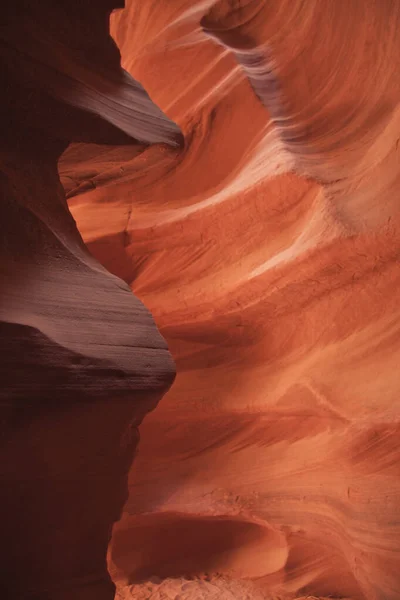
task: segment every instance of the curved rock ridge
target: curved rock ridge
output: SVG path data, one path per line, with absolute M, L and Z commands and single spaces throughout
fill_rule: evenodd
M 108 18 L 112 8 L 120 6 L 120 2 L 102 2 L 97 6 L 95 16 L 92 3 L 85 0 L 81 2 L 23 2 L 19 0 L 2 15 L 0 22 L 0 63 L 8 75 L 16 80 L 12 92 L 27 112 L 31 112 L 33 103 L 37 120 L 36 127 L 50 131 L 55 127 L 64 140 L 104 143 L 130 143 L 133 138 L 145 144 L 164 142 L 178 147 L 184 142 L 178 126 L 166 116 L 151 99 L 141 84 L 120 67 L 120 54 L 109 34 Z M 82 116 L 81 109 L 89 113 Z
M 392 2 L 372 0 L 352 3 L 350 12 L 347 5 L 338 5 L 333 1 L 290 2 L 270 3 L 263 0 L 240 2 L 221 0 L 201 19 L 203 30 L 231 50 L 251 81 L 255 91 L 270 112 L 281 137 L 296 160 L 297 170 L 315 178 L 325 184 L 328 195 L 334 199 L 343 218 L 354 228 L 375 226 L 398 214 L 398 205 L 393 198 L 399 186 L 397 162 L 397 151 L 400 127 L 400 82 L 397 75 L 400 65 L 398 32 L 400 16 Z M 358 31 L 354 34 L 355 23 Z
M 333 597 L 357 600 L 395 600 L 399 599 L 400 497 L 397 440 L 400 420 L 398 366 L 400 354 L 399 307 L 400 296 L 399 173 L 398 3 L 374 0 L 346 3 L 318 0 L 224 2 L 179 0 L 141 3 L 131 1 L 111 18 L 111 32 L 121 50 L 122 64 L 185 132 L 185 148 L 178 153 L 157 146 L 133 153 L 114 147 L 101 151 L 81 145 L 71 146 L 60 160 L 60 174 L 77 224 L 92 253 L 113 273 L 123 278 L 150 310 L 168 343 L 179 370 L 174 387 L 141 427 L 141 445 L 130 476 L 130 495 L 110 549 L 110 570 L 121 586 L 121 594 L 192 599 L 214 593 L 195 582 L 206 573 L 221 595 L 229 598 L 229 581 L 250 578 L 265 598 Z M 250 529 L 255 521 L 271 533 L 256 552 L 256 544 L 244 544 L 233 521 L 238 519 Z M 221 553 L 203 519 L 225 521 L 230 545 Z M 188 566 L 204 533 L 211 541 L 210 552 Z M 196 545 L 189 549 L 182 529 L 185 518 Z M 243 557 L 243 571 L 231 570 L 236 556 Z M 263 553 L 270 550 L 281 560 L 269 561 Z M 137 563 L 147 563 L 146 572 L 138 574 Z M 160 523 L 175 515 L 170 529 Z M 163 580 L 152 584 L 151 574 Z
M 2 566 L 0 580 L 1 598 L 32 600 L 111 600 L 116 591 L 107 571 L 106 555 L 113 523 L 118 519 L 127 496 L 127 476 L 139 438 L 137 429 L 146 414 L 155 407 L 175 379 L 175 364 L 149 312 L 123 281 L 106 270 L 87 250 L 68 208 L 57 170 L 58 159 L 70 141 L 125 145 L 133 155 L 144 150 L 136 141 L 137 137 L 146 144 L 157 141 L 174 147 L 182 137 L 178 128 L 153 104 L 140 85 L 120 71 L 119 53 L 109 35 L 107 18 L 115 3 L 99 3 L 100 23 L 91 2 L 20 2 L 16 0 L 1 17 L 0 69 L 3 83 L 0 152 L 0 344 L 2 359 L 0 371 L 1 446 L 0 453 Z M 120 95 L 130 97 L 127 117 Z M 95 104 L 84 101 L 86 91 Z

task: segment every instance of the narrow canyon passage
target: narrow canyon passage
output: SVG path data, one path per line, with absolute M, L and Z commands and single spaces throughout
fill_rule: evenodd
M 26 3 L 18 0 L 0 23 L 0 66 L 6 83 L 1 154 L 1 386 L 3 446 L 1 451 L 3 570 L 0 586 L 12 600 L 110 600 L 115 596 L 105 559 L 119 600 L 292 600 L 337 598 L 343 600 L 400 600 L 400 375 L 400 75 L 400 3 L 395 0 L 148 0 L 100 0 L 97 14 L 91 1 Z

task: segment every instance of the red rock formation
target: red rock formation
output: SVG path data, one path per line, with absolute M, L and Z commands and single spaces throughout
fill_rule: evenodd
M 169 394 L 141 425 L 141 447 L 129 477 L 130 494 L 110 548 L 109 565 L 122 599 L 248 600 L 329 597 L 356 600 L 397 600 L 400 596 L 400 481 L 398 443 L 400 421 L 398 364 L 400 355 L 399 308 L 400 292 L 399 173 L 398 142 L 400 138 L 399 5 L 391 0 L 282 0 L 126 2 L 126 9 L 111 16 L 111 31 L 121 51 L 123 66 L 172 120 L 163 117 L 135 82 L 118 70 L 119 54 L 106 35 L 110 3 L 101 1 L 95 17 L 89 0 L 81 1 L 78 13 L 48 1 L 34 5 L 35 15 L 20 12 L 2 31 L 2 66 L 10 81 L 9 132 L 3 143 L 3 208 L 10 234 L 3 234 L 2 315 L 6 349 L 1 378 L 5 381 L 3 477 L 7 484 L 2 514 L 12 515 L 3 527 L 7 555 L 2 584 L 18 598 L 109 598 L 113 588 L 94 584 L 105 574 L 104 555 L 111 523 L 118 518 L 135 438 L 120 456 L 119 440 L 156 402 L 172 378 L 172 363 L 147 311 L 116 276 L 124 280 L 151 311 L 176 360 L 178 376 Z M 54 139 L 75 141 L 62 155 L 58 168 L 70 208 L 89 250 L 114 276 L 110 275 L 87 253 L 66 208 L 54 168 L 61 147 Z M 176 121 L 187 139 L 183 150 L 148 144 L 157 141 L 180 145 Z M 83 582 L 94 572 L 96 581 L 85 589 Z M 15 378 L 16 356 L 24 377 Z M 131 145 L 131 136 L 145 143 Z
M 174 379 L 175 365 L 147 309 L 121 280 L 105 270 L 87 251 L 67 206 L 57 171 L 57 160 L 70 141 L 134 144 L 133 134 L 143 142 L 166 141 L 175 145 L 181 136 L 178 129 L 152 102 L 141 87 L 119 69 L 119 53 L 108 34 L 107 16 L 113 5 L 109 2 L 100 7 L 92 24 L 93 6 L 89 3 L 15 2 L 2 17 L 0 55 L 3 86 L 0 158 L 1 220 L 0 323 L 2 359 L 0 373 L 1 427 L 0 476 L 2 487 L 0 532 L 2 544 L 0 586 L 2 598 L 33 600 L 106 600 L 114 597 L 114 587 L 107 572 L 106 555 L 113 522 L 117 520 L 127 496 L 127 475 L 138 440 L 137 428 L 146 413 L 153 408 Z M 119 103 L 127 95 L 139 102 L 126 108 L 127 127 Z M 70 35 L 75 23 L 77 36 Z
M 186 150 L 178 156 L 154 147 L 135 157 L 115 149 L 83 159 L 83 147 L 70 148 L 61 164 L 62 180 L 68 192 L 71 209 L 92 252 L 112 271 L 125 279 L 151 310 L 177 361 L 178 377 L 167 397 L 143 424 L 140 451 L 131 474 L 131 491 L 124 518 L 116 528 L 110 557 L 114 576 L 135 584 L 131 592 L 139 597 L 212 594 L 208 585 L 177 579 L 137 587 L 141 567 L 159 577 L 196 577 L 208 572 L 220 596 L 246 597 L 235 585 L 236 578 L 257 576 L 258 594 L 288 598 L 312 595 L 389 600 L 400 598 L 398 509 L 400 488 L 397 443 L 399 416 L 397 365 L 400 351 L 398 308 L 400 291 L 398 190 L 399 86 L 398 4 L 375 0 L 347 3 L 317 0 L 224 2 L 176 0 L 143 5 L 132 1 L 112 19 L 112 32 L 121 49 L 124 67 L 140 80 L 170 117 L 180 124 L 187 137 Z M 189 532 L 201 549 L 205 518 L 210 520 L 210 553 L 188 567 L 192 554 L 179 521 L 190 521 Z M 255 523 L 264 528 L 265 546 L 261 554 L 238 533 L 235 522 L 247 523 L 249 540 Z M 231 519 L 231 548 L 221 552 L 212 535 Z M 152 552 L 142 557 L 140 545 Z

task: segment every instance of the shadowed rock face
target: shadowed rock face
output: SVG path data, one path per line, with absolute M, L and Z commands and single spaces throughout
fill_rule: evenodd
M 108 16 L 115 4 L 81 2 L 15 2 L 1 16 L 0 47 L 0 67 L 4 89 L 1 100 L 0 181 L 0 344 L 2 360 L 0 368 L 0 480 L 2 485 L 0 536 L 2 541 L 0 586 L 2 598 L 34 600 L 112 600 L 115 591 L 107 572 L 106 553 L 113 523 L 117 520 L 127 496 L 127 475 L 138 440 L 138 426 L 147 412 L 153 409 L 174 379 L 175 365 L 148 311 L 124 282 L 105 270 L 88 252 L 67 206 L 57 170 L 57 160 L 70 141 L 130 144 L 134 153 L 142 149 L 131 136 L 136 122 L 141 142 L 163 141 L 175 146 L 181 138 L 180 130 L 155 106 L 141 87 L 120 69 L 118 51 L 108 32 Z M 137 108 L 128 107 L 130 127 L 126 128 L 113 117 L 127 88 L 129 98 L 139 95 Z M 94 107 L 79 96 L 81 88 L 100 102 Z M 102 106 L 110 101 L 112 117 Z M 83 71 L 73 69 L 82 62 Z
M 122 144 L 131 142 L 133 138 L 145 144 L 157 142 L 163 142 L 177 146 L 184 142 L 177 126 L 167 118 L 151 100 L 143 87 L 120 67 L 120 53 L 109 33 L 109 16 L 114 4 L 120 6 L 119 2 L 97 2 L 95 11 L 91 2 L 51 2 L 46 0 L 42 3 L 16 1 L 0 19 L 0 68 L 7 85 L 7 93 L 4 98 L 4 110 L 12 114 L 11 136 L 19 122 L 23 128 L 29 127 L 64 140 Z

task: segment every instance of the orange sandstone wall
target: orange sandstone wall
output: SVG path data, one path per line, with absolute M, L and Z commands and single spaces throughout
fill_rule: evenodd
M 387 0 L 302 0 L 222 2 L 175 0 L 141 3 L 128 0 L 126 9 L 113 15 L 110 29 L 121 50 L 124 67 L 145 86 L 153 100 L 182 127 L 186 140 L 185 149 L 71 147 L 61 160 L 60 171 L 70 207 L 89 249 L 107 268 L 124 279 L 153 314 L 177 363 L 178 376 L 170 392 L 142 425 L 140 450 L 130 477 L 130 497 L 110 551 L 112 573 L 124 583 L 156 575 L 162 578 L 209 574 L 255 579 L 258 593 L 290 598 L 308 594 L 373 600 L 400 599 L 400 481 L 399 458 L 400 264 L 399 197 L 400 79 L 399 3 Z

